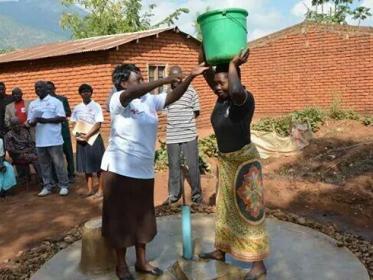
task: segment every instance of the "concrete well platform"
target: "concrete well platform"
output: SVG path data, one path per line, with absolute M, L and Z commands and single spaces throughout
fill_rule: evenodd
M 336 241 L 323 234 L 309 228 L 273 219 L 267 219 L 267 226 L 271 240 L 271 256 L 265 261 L 268 271 L 267 279 L 282 280 L 353 280 L 369 280 L 368 272 L 359 260 L 346 248 L 340 248 L 336 246 Z M 180 216 L 158 217 L 158 235 L 148 246 L 148 258 L 155 265 L 159 266 L 166 271 L 170 267 L 182 256 L 181 229 L 181 223 Z M 114 273 L 100 276 L 89 276 L 82 274 L 79 270 L 79 265 L 81 250 L 81 242 L 79 241 L 58 253 L 33 275 L 31 280 L 109 280 L 117 279 Z M 192 262 L 180 261 L 180 266 L 189 279 L 198 280 L 227 279 L 241 279 L 245 272 L 251 265 L 236 261 L 228 256 L 227 265 L 219 262 L 208 262 L 196 261 Z M 196 241 L 196 253 L 213 249 L 214 235 L 214 215 L 206 215 L 198 214 L 192 216 L 193 230 L 193 237 Z M 135 260 L 133 247 L 128 252 L 128 262 L 132 269 Z M 167 272 L 159 280 L 176 280 Z M 156 278 L 137 275 L 135 279 L 156 279 Z

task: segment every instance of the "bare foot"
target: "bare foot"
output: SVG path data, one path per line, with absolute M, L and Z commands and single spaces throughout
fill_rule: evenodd
M 116 269 L 116 273 L 119 279 L 134 279 L 131 274 L 129 270 L 127 265 L 123 265 L 119 267 L 117 265 Z
M 254 262 L 251 269 L 246 275 L 244 279 L 247 280 L 260 280 L 265 279 L 266 273 L 267 273 L 266 268 L 263 261 L 257 261 L 259 262 Z
M 93 191 L 87 191 L 86 193 L 80 194 L 84 197 L 87 198 L 95 194 L 95 192 Z
M 215 251 L 207 253 L 202 253 L 198 256 L 202 259 L 208 259 L 222 261 L 224 262 L 225 260 L 225 253 L 223 251 L 219 250 L 215 250 Z
M 163 274 L 163 271 L 157 267 L 152 266 L 149 262 L 148 262 L 144 264 L 140 264 L 136 263 L 135 266 L 136 271 L 141 273 L 150 274 L 155 276 L 159 276 Z
M 97 191 L 95 195 L 95 197 L 100 198 L 104 197 L 103 196 L 103 192 L 101 191 Z

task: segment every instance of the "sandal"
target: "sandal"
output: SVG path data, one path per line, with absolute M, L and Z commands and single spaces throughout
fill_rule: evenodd
M 157 267 L 156 267 L 151 270 L 145 270 L 140 268 L 136 266 L 135 267 L 136 272 L 138 272 L 144 274 L 149 274 L 155 276 L 161 276 L 163 273 L 163 271 Z
M 222 257 L 217 257 L 214 253 L 217 251 L 212 251 L 214 252 L 207 253 L 203 253 L 199 254 L 199 258 L 207 260 L 214 260 L 218 261 L 225 262 L 225 255 L 224 253 Z
M 116 270 L 116 274 L 119 280 L 135 280 L 135 279 L 132 274 L 128 271 L 126 272 L 124 276 L 121 276 L 118 270 L 118 267 Z

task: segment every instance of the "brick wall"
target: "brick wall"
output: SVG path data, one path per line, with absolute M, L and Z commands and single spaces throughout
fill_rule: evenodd
M 257 104 L 256 115 L 281 114 L 312 105 L 324 107 L 329 107 L 335 95 L 343 101 L 343 106 L 365 113 L 373 113 L 373 28 L 361 27 L 317 25 L 306 23 L 301 24 L 252 42 L 250 60 L 243 70 L 243 79 L 246 84 L 255 95 Z
M 16 86 L 22 88 L 25 98 L 31 100 L 36 99 L 36 95 L 34 89 L 34 83 L 38 80 L 50 80 L 54 82 L 57 89 L 57 93 L 66 96 L 69 100 L 71 108 L 82 101 L 78 93 L 78 87 L 83 83 L 89 83 L 94 89 L 93 99 L 103 105 L 105 101 L 108 92 L 111 87 L 111 66 L 108 62 L 108 52 L 99 52 L 95 53 L 89 53 L 37 60 L 38 61 L 11 63 L 0 65 L 0 81 L 6 82 L 7 92 L 10 94 L 12 88 Z M 105 127 L 108 127 L 108 122 L 105 122 Z
M 256 97 L 256 117 L 284 113 L 312 105 L 329 107 L 334 96 L 340 96 L 344 106 L 364 113 L 373 113 L 373 28 L 314 25 L 304 23 L 251 42 L 251 56 L 249 61 L 243 68 L 243 81 Z M 148 75 L 148 64 L 180 65 L 187 73 L 197 62 L 199 45 L 195 40 L 186 38 L 184 34 L 168 31 L 155 36 L 124 45 L 110 51 L 87 53 L 30 61 L 0 64 L 0 81 L 6 82 L 8 93 L 15 86 L 22 87 L 27 99 L 34 99 L 35 95 L 33 87 L 36 80 L 51 80 L 55 82 L 58 92 L 68 97 L 72 108 L 81 101 L 77 91 L 80 83 L 90 83 L 94 89 L 94 99 L 105 108 L 105 100 L 112 86 L 111 79 L 111 71 L 116 64 L 124 62 L 136 63 L 141 69 L 146 79 Z M 201 104 L 201 115 L 197 123 L 200 129 L 210 128 L 210 115 L 216 98 L 201 77 L 194 80 L 193 85 L 199 93 Z M 105 113 L 104 133 L 107 133 L 109 128 L 109 116 Z M 161 115 L 161 131 L 164 131 L 165 118 Z

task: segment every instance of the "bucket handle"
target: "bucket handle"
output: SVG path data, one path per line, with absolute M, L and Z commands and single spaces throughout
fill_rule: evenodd
M 222 10 L 222 15 L 225 16 L 235 22 L 239 25 L 244 29 L 246 33 L 248 32 L 247 29 L 248 28 L 235 18 L 229 15 L 228 15 L 226 10 L 224 10 L 223 12 Z

